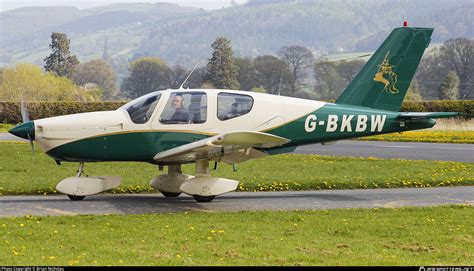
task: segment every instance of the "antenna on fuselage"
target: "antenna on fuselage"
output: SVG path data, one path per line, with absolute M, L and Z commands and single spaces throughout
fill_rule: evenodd
M 194 71 L 198 65 L 200 63 L 197 63 L 189 74 L 179 88 L 180 90 L 183 89 L 184 84 L 185 84 Z

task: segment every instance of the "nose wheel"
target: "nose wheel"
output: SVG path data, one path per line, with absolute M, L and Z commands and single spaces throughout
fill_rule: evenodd
M 75 201 L 79 201 L 84 199 L 86 197 L 84 196 L 80 196 L 70 195 L 66 195 L 68 196 L 70 200 Z
M 210 202 L 216 197 L 214 196 L 205 196 L 197 195 L 193 195 L 193 198 L 198 202 Z
M 73 201 L 79 201 L 84 199 L 86 197 L 84 196 L 80 196 L 67 194 L 68 198 Z M 77 177 L 81 177 L 81 176 L 84 172 L 84 162 L 80 162 L 79 167 L 77 171 Z
M 180 192 L 168 192 L 160 190 L 159 191 L 166 197 L 177 197 L 182 193 Z

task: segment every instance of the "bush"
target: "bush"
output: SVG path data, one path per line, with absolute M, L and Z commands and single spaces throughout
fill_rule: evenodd
M 401 107 L 401 112 L 458 112 L 462 114 L 461 117 L 466 119 L 474 117 L 474 100 L 434 100 L 432 101 L 410 102 L 404 102 Z

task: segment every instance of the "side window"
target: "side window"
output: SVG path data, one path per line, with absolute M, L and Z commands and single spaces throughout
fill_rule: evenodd
M 167 104 L 162 113 L 160 118 L 160 122 L 164 124 L 197 124 L 204 123 L 207 119 L 207 95 L 202 92 L 180 92 L 176 93 L 172 93 Z
M 161 96 L 161 94 L 152 93 L 152 94 L 146 95 L 138 98 L 130 102 L 123 106 L 123 107 L 128 113 L 133 123 L 138 124 L 144 124 L 150 119 Z
M 218 109 L 217 116 L 218 114 L 218 119 L 223 121 L 241 116 L 246 114 L 250 112 L 252 108 L 253 104 L 253 99 L 251 96 L 239 94 L 227 93 L 219 93 L 217 101 Z

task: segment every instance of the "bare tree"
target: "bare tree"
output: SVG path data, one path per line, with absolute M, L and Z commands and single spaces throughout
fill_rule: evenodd
M 460 99 L 469 99 L 471 95 L 472 90 L 474 67 L 474 40 L 470 40 L 465 38 L 459 38 L 455 39 L 446 41 L 440 49 L 440 59 L 442 64 L 447 70 L 451 70 L 455 71 L 460 80 L 459 87 Z
M 170 69 L 166 70 L 165 75 L 164 73 L 166 84 L 167 84 L 169 88 L 175 89 L 179 88 L 186 78 L 190 71 L 188 71 L 183 67 L 179 65 L 178 65 Z
M 292 74 L 294 80 L 292 81 L 294 82 L 291 87 L 291 91 L 294 92 L 297 90 L 302 81 L 307 75 L 304 69 L 310 67 L 314 62 L 314 58 L 312 52 L 307 48 L 302 46 L 295 45 L 291 46 L 287 46 L 283 47 L 279 50 L 278 54 L 282 60 L 286 62 Z

